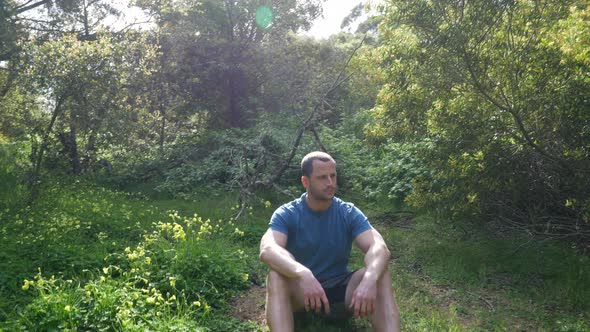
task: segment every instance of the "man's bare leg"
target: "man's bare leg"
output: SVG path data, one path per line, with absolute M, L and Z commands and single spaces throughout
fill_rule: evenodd
M 268 326 L 272 332 L 293 331 L 294 329 L 293 312 L 303 308 L 304 301 L 302 293 L 298 288 L 297 283 L 293 280 L 289 280 L 288 278 L 271 269 L 267 277 L 266 306 L 266 317 Z
M 399 310 L 391 283 L 391 277 L 388 269 L 377 282 L 377 297 L 375 307 L 375 311 L 371 317 L 373 329 L 378 332 L 385 331 L 400 331 L 400 323 Z M 346 294 L 346 305 L 348 309 L 354 291 L 361 281 L 365 272 L 365 268 L 362 268 L 354 273 L 347 287 Z

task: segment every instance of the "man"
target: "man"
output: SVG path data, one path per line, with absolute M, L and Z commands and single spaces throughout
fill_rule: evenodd
M 375 331 L 399 331 L 399 312 L 391 284 L 391 278 L 387 267 L 390 253 L 381 235 L 372 227 L 361 211 L 352 204 L 344 202 L 334 196 L 337 186 L 336 163 L 330 155 L 322 152 L 312 152 L 305 156 L 301 163 L 302 176 L 300 180 L 307 191 L 301 197 L 278 208 L 272 216 L 269 229 L 261 239 L 260 260 L 271 268 L 267 280 L 266 317 L 271 331 L 294 331 L 293 312 L 312 311 L 330 316 L 332 307 L 344 305 L 347 310 L 356 317 L 369 317 Z M 364 268 L 349 273 L 348 262 L 352 241 L 364 252 Z

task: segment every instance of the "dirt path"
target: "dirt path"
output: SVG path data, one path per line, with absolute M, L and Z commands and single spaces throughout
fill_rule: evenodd
M 232 305 L 231 316 L 241 321 L 253 321 L 262 326 L 266 326 L 265 311 L 265 300 L 266 288 L 260 286 L 254 285 L 247 290 L 241 293 L 238 297 L 234 298 L 231 304 Z

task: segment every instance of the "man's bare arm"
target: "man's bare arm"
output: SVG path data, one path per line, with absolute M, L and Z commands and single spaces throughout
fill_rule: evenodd
M 378 231 L 372 228 L 370 231 L 361 233 L 355 240 L 358 247 L 365 253 L 364 262 L 366 269 L 364 278 L 370 278 L 374 280 L 378 280 L 386 270 L 391 254 L 384 240 Z
M 298 280 L 304 296 L 304 305 L 306 310 L 311 310 L 320 311 L 323 303 L 327 313 L 330 313 L 329 303 L 324 291 L 320 284 L 310 270 L 299 262 L 285 249 L 287 242 L 287 236 L 280 232 L 268 229 L 261 240 L 259 259 L 273 270 L 288 278 Z
M 297 278 L 307 273 L 311 273 L 310 270 L 295 260 L 293 256 L 285 249 L 287 242 L 287 236 L 280 232 L 268 229 L 261 240 L 260 249 L 260 260 L 272 269 L 289 278 Z
M 377 294 L 377 282 L 382 276 L 387 269 L 387 265 L 391 255 L 382 237 L 377 230 L 372 229 L 362 233 L 355 238 L 355 242 L 360 249 L 365 253 L 364 259 L 365 267 L 365 272 L 359 285 L 356 289 L 351 300 L 350 306 L 354 311 L 355 317 L 371 315 L 374 312 Z

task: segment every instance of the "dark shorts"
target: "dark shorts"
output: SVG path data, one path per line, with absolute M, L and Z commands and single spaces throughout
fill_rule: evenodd
M 355 271 L 353 271 L 336 277 L 319 281 L 328 299 L 330 306 L 330 314 L 326 315 L 323 307 L 322 310 L 322 316 L 327 319 L 332 320 L 342 320 L 350 318 L 352 315 L 350 311 L 346 309 L 345 299 L 347 286 Z M 295 313 L 295 319 L 306 314 L 305 311 Z
M 337 303 L 345 303 L 345 298 L 347 286 L 355 271 L 325 280 L 320 280 L 320 283 L 323 288 L 326 295 L 330 304 Z

